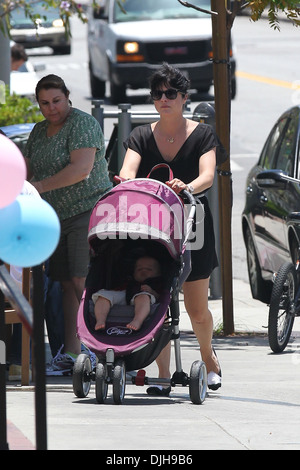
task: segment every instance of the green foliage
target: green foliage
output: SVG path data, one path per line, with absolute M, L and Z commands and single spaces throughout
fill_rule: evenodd
M 27 123 L 33 123 L 38 122 L 44 119 L 44 118 L 40 111 L 38 106 L 33 104 L 28 98 L 21 97 L 15 94 L 10 95 L 8 87 L 6 87 L 5 98 L 5 102 L 2 104 L 0 104 L 0 126 L 5 126 L 14 124 Z
M 279 17 L 279 13 L 283 13 L 289 21 L 290 21 L 296 26 L 300 26 L 300 15 L 299 0 L 254 0 L 248 2 L 249 6 L 251 10 L 251 19 L 255 21 L 259 20 L 264 12 L 266 11 L 270 26 L 275 29 L 280 29 L 279 26 L 280 21 Z

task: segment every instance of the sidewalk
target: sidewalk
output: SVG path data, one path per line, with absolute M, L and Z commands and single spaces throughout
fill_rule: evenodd
M 268 306 L 252 298 L 249 284 L 241 280 L 233 279 L 233 317 L 235 333 L 263 333 L 267 334 L 268 318 Z M 223 323 L 223 310 L 222 299 L 218 299 L 216 300 L 209 300 L 209 305 L 214 321 L 214 330 L 218 331 Z M 181 307 L 181 330 L 190 329 L 190 321 L 182 302 Z
M 293 333 L 289 344 L 283 354 L 273 355 L 269 347 L 267 336 L 268 307 L 252 299 L 248 283 L 234 279 L 233 284 L 235 335 L 228 337 L 216 336 L 213 341 L 222 367 L 223 386 L 218 391 L 210 392 L 202 405 L 194 405 L 190 400 L 188 387 L 174 387 L 169 397 L 150 397 L 145 392 L 145 388 L 127 384 L 123 405 L 115 405 L 111 396 L 111 385 L 106 403 L 100 406 L 95 399 L 94 383 L 87 398 L 78 400 L 73 393 L 71 377 L 52 377 L 47 379 L 47 434 L 49 450 L 95 449 L 104 450 L 101 454 L 102 462 L 109 463 L 108 459 L 116 455 L 123 456 L 128 449 L 135 449 L 132 455 L 139 455 L 138 450 L 156 452 L 165 450 L 192 454 L 197 450 L 221 449 L 228 450 L 287 450 L 300 449 L 299 425 L 300 409 L 300 371 L 299 366 L 300 328 L 296 318 Z M 32 449 L 35 445 L 35 422 L 34 387 L 21 387 L 15 383 L 7 383 L 7 395 L 8 444 L 10 449 Z M 199 358 L 199 348 L 191 329 L 190 322 L 181 300 L 181 355 L 184 372 L 190 373 L 191 364 Z M 209 301 L 216 327 L 222 323 L 222 299 Z M 148 377 L 156 377 L 157 369 L 154 363 L 145 369 Z M 174 367 L 174 354 L 172 354 L 172 367 Z

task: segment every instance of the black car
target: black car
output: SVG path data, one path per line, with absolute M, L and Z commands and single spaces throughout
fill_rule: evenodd
M 273 275 L 286 260 L 296 263 L 299 258 L 300 236 L 300 185 L 298 180 L 300 176 L 300 105 L 288 109 L 276 122 L 267 139 L 257 163 L 248 174 L 246 185 L 246 199 L 245 206 L 242 216 L 242 230 L 247 253 L 248 274 L 253 298 L 257 299 L 265 303 L 269 303 L 272 287 L 272 281 Z

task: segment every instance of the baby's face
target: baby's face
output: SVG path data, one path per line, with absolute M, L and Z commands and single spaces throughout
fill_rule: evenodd
M 144 280 L 148 278 L 152 278 L 160 275 L 160 267 L 158 261 L 152 258 L 144 257 L 139 259 L 138 259 L 135 266 L 134 275 L 135 280 L 139 282 L 143 282 Z

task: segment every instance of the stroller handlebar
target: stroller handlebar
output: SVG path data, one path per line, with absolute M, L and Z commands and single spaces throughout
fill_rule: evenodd
M 121 177 L 117 175 L 116 174 L 113 178 L 113 181 L 118 184 L 124 182 L 122 181 L 126 181 L 126 179 Z

